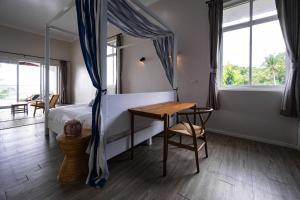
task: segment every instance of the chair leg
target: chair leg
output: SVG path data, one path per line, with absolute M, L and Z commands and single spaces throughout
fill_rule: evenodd
M 198 174 L 200 170 L 199 169 L 199 163 L 198 152 L 198 148 L 196 135 L 193 135 L 193 141 L 195 156 L 197 171 Z
M 168 152 L 169 140 L 168 136 L 169 136 L 167 133 L 167 137 L 166 148 L 166 161 L 168 158 Z
M 35 117 L 37 107 L 35 105 L 34 112 L 33 116 Z
M 208 158 L 208 150 L 207 145 L 206 132 L 204 136 L 205 148 L 206 158 Z
M 197 146 L 194 151 L 195 153 L 195 159 L 196 161 L 197 173 L 201 172 L 200 171 L 199 166 L 199 162 L 198 153 Z
M 205 148 L 206 158 L 208 158 L 208 153 L 207 146 L 207 142 L 205 142 Z
M 182 144 L 182 136 L 181 135 L 179 136 L 180 144 Z

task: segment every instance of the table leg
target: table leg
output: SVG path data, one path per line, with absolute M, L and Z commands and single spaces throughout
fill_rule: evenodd
M 14 118 L 15 115 L 15 106 L 12 106 L 12 112 Z
M 131 113 L 131 159 L 133 159 L 134 155 L 134 115 L 135 114 Z
M 193 122 L 194 120 L 194 124 L 196 124 L 196 114 L 194 114 L 194 115 L 193 118 L 194 116 Z M 197 112 L 197 110 L 196 107 L 197 109 L 196 105 L 193 107 L 194 112 Z
M 166 176 L 167 159 L 168 149 L 168 145 L 167 141 L 168 143 L 167 139 L 168 140 L 167 136 L 168 122 L 168 118 L 166 114 L 164 117 L 164 134 L 163 132 L 164 136 L 163 151 L 163 176 Z

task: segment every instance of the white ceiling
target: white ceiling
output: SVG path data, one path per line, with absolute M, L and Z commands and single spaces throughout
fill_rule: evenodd
M 69 4 L 73 0 L 0 0 L 0 25 L 2 25 L 22 30 L 38 34 L 44 34 L 45 28 L 45 24 L 62 9 Z M 70 41 L 71 38 L 65 34 L 62 35 L 55 33 L 55 37 L 64 40 Z
M 37 34 L 44 35 L 45 27 L 46 23 L 50 20 L 59 12 L 64 8 L 70 4 L 73 0 L 0 0 L 0 25 L 6 26 L 29 32 Z M 61 19 L 56 21 L 53 25 L 69 30 L 73 32 L 77 32 L 77 28 L 76 15 L 74 7 Z M 51 32 L 53 38 L 73 42 L 76 36 L 56 31 Z M 149 5 L 159 0 L 140 0 L 146 5 Z

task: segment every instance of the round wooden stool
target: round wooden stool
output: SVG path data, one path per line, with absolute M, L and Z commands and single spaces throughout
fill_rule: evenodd
M 88 173 L 88 154 L 85 153 L 91 136 L 91 129 L 82 129 L 82 135 L 75 137 L 68 137 L 63 134 L 57 136 L 57 140 L 61 149 L 64 152 L 65 156 L 60 168 L 57 178 L 60 184 L 66 184 L 77 183 L 83 181 L 86 177 Z

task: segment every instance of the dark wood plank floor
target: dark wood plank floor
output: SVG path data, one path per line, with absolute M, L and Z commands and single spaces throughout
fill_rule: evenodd
M 194 174 L 196 170 L 193 152 L 172 147 L 170 148 L 168 162 L 168 177 L 162 177 L 162 137 L 154 138 L 152 146 L 140 146 L 136 148 L 136 154 L 134 160 L 130 160 L 128 151 L 109 162 L 110 174 L 109 180 L 105 187 L 101 189 L 92 188 L 84 184 L 68 185 L 59 185 L 56 180 L 57 172 L 63 156 L 53 136 L 45 137 L 43 133 L 43 123 L 24 127 L 4 130 L 0 131 L 0 200 L 24 199 L 78 199 L 104 199 L 156 199 L 189 200 L 241 200 L 300 199 L 300 156 L 299 152 L 289 149 L 225 136 L 211 133 L 208 135 L 209 147 L 209 158 L 204 160 L 204 153 L 200 153 L 200 174 Z

